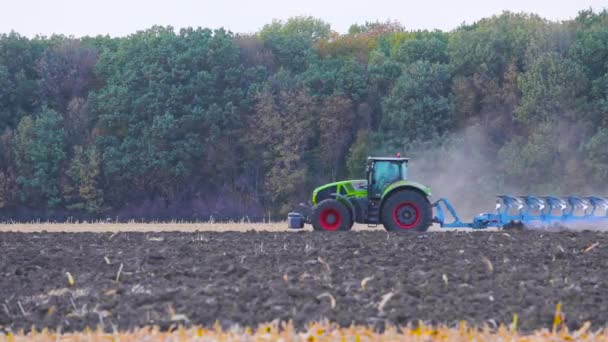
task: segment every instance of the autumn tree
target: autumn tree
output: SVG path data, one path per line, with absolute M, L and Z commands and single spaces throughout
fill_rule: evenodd
M 271 194 L 270 201 L 280 213 L 284 213 L 290 209 L 291 203 L 299 197 L 309 184 L 310 174 L 310 163 L 313 157 L 311 153 L 315 143 L 314 125 L 318 117 L 318 108 L 316 100 L 299 87 L 292 88 L 284 84 L 275 88 L 268 86 L 256 96 L 255 113 L 251 122 L 252 128 L 249 134 L 254 134 L 253 140 L 257 142 L 254 147 L 265 166 L 265 185 Z
M 67 184 L 63 185 L 63 195 L 67 208 L 71 209 L 82 210 L 91 214 L 100 214 L 105 210 L 104 206 L 103 191 L 100 184 L 101 170 L 101 162 L 100 157 L 94 146 L 84 151 L 82 146 L 74 146 L 73 156 L 66 171 L 68 178 Z
M 353 127 L 357 126 L 356 119 L 356 113 L 352 101 L 347 98 L 335 96 L 324 99 L 320 104 L 319 119 L 318 123 L 320 134 L 318 142 L 319 146 L 319 157 L 323 167 L 322 171 L 331 181 L 336 181 L 341 177 L 347 176 L 344 168 L 346 156 L 348 152 L 349 147 L 354 139 L 353 132 Z
M 36 69 L 40 77 L 39 84 L 42 94 L 47 100 L 47 104 L 60 111 L 64 111 L 67 107 L 69 102 L 76 98 L 84 99 L 96 84 L 96 80 L 94 70 L 97 60 L 97 52 L 94 48 L 83 47 L 78 40 L 66 40 L 55 46 L 53 46 L 46 50 L 38 60 L 36 64 Z

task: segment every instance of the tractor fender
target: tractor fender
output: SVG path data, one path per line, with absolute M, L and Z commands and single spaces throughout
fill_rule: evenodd
M 387 187 L 384 191 L 382 195 L 382 202 L 386 198 L 393 192 L 404 188 L 408 188 L 419 191 L 426 197 L 431 196 L 431 188 L 422 184 L 415 182 L 405 180 L 401 180 L 394 183 Z
M 345 196 L 341 194 L 337 193 L 332 193 L 330 196 L 346 205 L 351 215 L 351 217 L 354 221 L 356 218 L 356 212 L 354 206 L 350 200 Z

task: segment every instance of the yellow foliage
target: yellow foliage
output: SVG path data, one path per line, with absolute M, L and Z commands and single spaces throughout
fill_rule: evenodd
M 128 332 L 104 333 L 99 329 L 95 330 L 87 329 L 83 332 L 69 333 L 56 333 L 45 329 L 41 331 L 33 330 L 27 334 L 23 332 L 0 334 L 0 342 L 9 341 L 26 341 L 30 340 L 43 341 L 106 341 L 111 340 L 127 342 L 132 341 L 260 341 L 375 341 L 533 341 L 608 341 L 608 329 L 591 333 L 589 323 L 584 324 L 579 330 L 570 332 L 566 326 L 557 331 L 557 327 L 564 322 L 560 304 L 556 312 L 556 322 L 553 331 L 542 329 L 529 334 L 521 334 L 512 329 L 501 328 L 493 330 L 488 328 L 478 329 L 461 322 L 458 327 L 452 328 L 444 326 L 433 326 L 420 323 L 415 327 L 409 326 L 398 329 L 394 327 L 389 327 L 382 333 L 375 331 L 371 328 L 362 326 L 354 326 L 343 328 L 327 322 L 310 324 L 305 330 L 297 332 L 291 323 L 282 325 L 274 323 L 260 325 L 257 329 L 248 328 L 224 330 L 216 326 L 212 331 L 199 327 L 186 328 L 181 327 L 171 332 L 162 331 L 157 327 L 148 327 Z M 514 315 L 514 323 L 518 320 Z
M 66 272 L 66 274 L 68 281 L 69 286 L 74 286 L 75 282 L 73 277 L 70 272 Z

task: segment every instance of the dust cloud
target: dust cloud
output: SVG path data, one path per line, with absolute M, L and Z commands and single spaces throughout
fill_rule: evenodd
M 439 146 L 425 146 L 406 152 L 406 156 L 410 157 L 409 179 L 431 186 L 433 201 L 446 197 L 453 205 L 463 221 L 470 221 L 473 216 L 483 212 L 490 212 L 495 210 L 496 199 L 500 186 L 496 171 L 496 157 L 485 133 L 478 126 L 473 126 L 454 136 L 448 143 L 444 143 Z
M 403 152 L 403 156 L 411 158 L 408 177 L 412 180 L 430 186 L 432 190 L 432 202 L 446 197 L 452 204 L 463 222 L 471 222 L 473 217 L 481 213 L 496 213 L 497 196 L 505 194 L 517 196 L 524 195 L 533 195 L 542 196 L 550 194 L 560 196 L 576 195 L 581 196 L 604 196 L 606 186 L 582 183 L 562 184 L 563 188 L 554 191 L 540 192 L 524 178 L 517 184 L 505 184 L 498 157 L 497 149 L 488 133 L 481 126 L 471 126 L 454 135 L 447 141 L 437 145 L 421 145 Z M 570 230 L 597 230 L 608 231 L 608 215 L 605 220 L 593 220 L 578 222 L 553 224 L 544 226 L 531 224 L 526 227 L 533 229 L 544 229 L 549 231 Z M 566 179 L 576 177 L 565 166 L 561 171 Z M 606 211 L 598 208 L 597 215 L 607 215 Z M 575 151 L 567 151 L 569 155 L 579 158 Z M 562 135 L 567 133 L 562 130 Z

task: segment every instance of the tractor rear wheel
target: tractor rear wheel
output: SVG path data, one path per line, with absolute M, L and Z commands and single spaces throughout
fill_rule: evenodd
M 382 206 L 381 217 L 383 225 L 387 231 L 417 231 L 422 232 L 428 229 L 432 222 L 432 209 L 431 205 L 426 197 L 416 190 L 400 190 L 395 193 L 391 194 Z
M 353 224 L 353 221 L 350 213 L 347 207 L 339 201 L 335 199 L 325 199 L 319 203 L 313 208 L 311 220 L 314 230 L 329 231 L 343 231 L 350 230 Z

